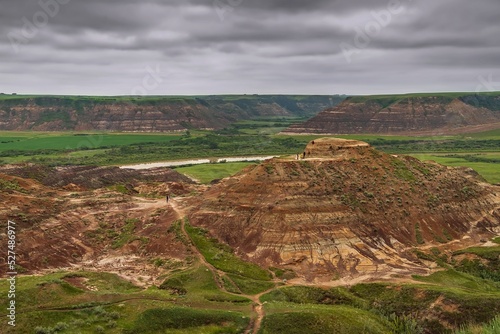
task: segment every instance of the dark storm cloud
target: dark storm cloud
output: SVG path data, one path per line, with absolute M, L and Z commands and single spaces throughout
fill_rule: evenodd
M 176 0 L 172 1 L 152 0 L 139 1 L 127 0 L 67 0 L 13 1 L 1 0 L 0 5 L 0 91 L 25 93 L 128 94 L 148 75 L 148 68 L 158 68 L 163 79 L 158 87 L 146 92 L 152 94 L 271 93 L 345 93 L 349 94 L 441 90 L 475 90 L 480 76 L 498 76 L 500 41 L 500 3 L 496 0 L 469 1 L 465 0 L 367 0 L 361 1 L 335 0 L 331 1 L 259 0 Z

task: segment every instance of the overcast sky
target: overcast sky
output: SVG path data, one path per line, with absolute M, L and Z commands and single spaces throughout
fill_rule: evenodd
M 448 91 L 500 90 L 500 0 L 494 0 L 264 0 L 140 0 L 0 0 L 0 92 L 55 94 L 104 95 L 152 94 L 158 95 L 251 93 L 266 94 L 361 94 Z

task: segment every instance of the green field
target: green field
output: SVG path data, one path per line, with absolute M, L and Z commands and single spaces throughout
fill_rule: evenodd
M 145 143 L 165 143 L 179 138 L 181 135 L 169 134 L 129 134 L 121 133 L 117 134 L 107 133 L 71 133 L 31 132 L 8 132 L 2 131 L 0 134 L 0 152 L 9 151 L 63 150 L 81 150 L 117 147 Z
M 455 157 L 439 154 L 410 154 L 422 161 L 433 161 L 448 166 L 457 167 L 461 167 L 463 166 L 472 168 L 476 171 L 489 182 L 494 184 L 496 183 L 500 183 L 500 162 L 486 162 L 489 160 L 496 161 L 497 159 L 500 161 L 500 153 L 482 153 L 479 155 L 475 155 L 484 158 L 485 162 L 473 162 L 463 158 Z M 460 154 L 456 156 L 469 156 L 471 155 Z
M 258 119 L 241 121 L 235 123 L 231 125 L 231 130 L 227 130 L 233 133 L 237 133 L 255 135 L 273 135 L 278 133 L 284 130 L 294 123 L 300 123 L 305 122 L 308 118 L 292 117 L 263 117 Z
M 417 98 L 436 97 L 440 98 L 453 99 L 462 97 L 467 96 L 500 96 L 500 92 L 442 92 L 440 93 L 416 93 L 393 95 L 377 95 L 359 96 L 355 96 L 351 97 L 351 101 L 360 103 L 372 100 L 394 100 L 394 101 L 411 98 Z
M 500 138 L 500 129 L 496 129 L 496 130 L 487 131 L 478 133 L 474 133 L 465 135 L 463 137 L 467 138 L 482 139 L 496 139 Z
M 186 167 L 182 167 L 176 168 L 176 172 L 177 171 L 190 177 L 197 180 L 202 183 L 209 183 L 214 180 L 221 179 L 231 176 L 242 170 L 244 168 L 255 163 L 247 162 L 235 162 L 233 163 L 203 164 Z
M 324 136 L 316 135 L 293 135 L 287 136 L 278 134 L 282 129 L 300 119 L 291 117 L 264 117 L 254 120 L 237 122 L 229 128 L 216 131 L 192 131 L 182 134 L 150 134 L 106 133 L 0 132 L 0 163 L 10 163 L 31 162 L 52 165 L 80 165 L 84 164 L 103 165 L 121 165 L 137 163 L 204 158 L 267 155 L 287 155 L 301 152 L 309 141 Z M 489 182 L 500 183 L 499 167 L 500 159 L 500 129 L 481 133 L 452 136 L 426 137 L 366 135 L 344 135 L 336 137 L 366 141 L 379 150 L 393 154 L 408 154 L 423 160 L 433 160 L 439 163 L 451 166 L 464 166 L 473 168 Z M 231 175 L 244 168 L 243 164 L 212 165 L 194 166 L 179 170 L 205 183 Z

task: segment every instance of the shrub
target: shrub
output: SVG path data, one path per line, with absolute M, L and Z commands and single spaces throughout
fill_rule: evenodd
M 184 284 L 183 283 L 179 278 L 170 278 L 166 280 L 158 287 L 161 289 L 165 290 L 169 290 L 171 294 L 179 295 L 183 295 L 187 294 L 187 290 L 184 288 Z

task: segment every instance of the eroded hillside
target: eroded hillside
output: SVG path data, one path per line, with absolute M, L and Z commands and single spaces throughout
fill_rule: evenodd
M 14 165 L 1 167 L 0 176 L 0 218 L 2 222 L 15 221 L 17 230 L 17 263 L 19 273 L 28 274 L 61 269 L 103 271 L 116 273 L 140 285 L 152 285 L 161 274 L 170 269 L 184 267 L 189 261 L 189 251 L 179 234 L 175 224 L 180 217 L 174 208 L 165 202 L 165 195 L 178 196 L 195 191 L 192 180 L 169 169 L 161 168 L 145 171 L 135 171 L 109 167 L 75 167 L 53 168 L 35 165 Z
M 7 99 L 0 99 L 0 130 L 34 130 L 38 131 L 87 130 L 141 132 L 155 132 L 178 131 L 189 129 L 220 129 L 236 121 L 263 116 L 287 116 L 310 117 L 327 108 L 338 104 L 343 100 L 343 96 L 257 96 L 239 96 L 171 97 L 150 97 L 146 98 L 134 97 L 40 97 L 11 97 Z
M 423 273 L 429 268 L 417 258 L 413 248 L 446 245 L 450 250 L 457 241 L 463 247 L 494 235 L 500 231 L 500 189 L 483 182 L 475 172 L 469 169 L 455 169 L 432 163 L 423 163 L 411 157 L 390 155 L 379 152 L 362 142 L 336 139 L 319 139 L 307 145 L 299 161 L 295 157 L 270 160 L 260 165 L 252 167 L 212 188 L 199 199 L 199 206 L 189 215 L 192 223 L 206 228 L 222 241 L 234 247 L 239 254 L 259 264 L 292 269 L 308 281 L 328 281 L 333 278 L 369 276 L 381 278 L 396 274 Z
M 141 171 L 127 170 L 110 167 L 51 167 L 35 165 L 10 165 L 0 168 L 0 223 L 4 228 L 0 236 L 5 241 L 7 219 L 16 221 L 17 302 L 20 310 L 15 332 L 78 332 L 141 333 L 173 331 L 177 332 L 290 333 L 290 328 L 300 328 L 295 332 L 361 333 L 370 325 L 373 333 L 395 333 L 410 328 L 416 333 L 447 333 L 467 324 L 492 321 L 499 311 L 499 187 L 484 184 L 472 170 L 447 168 L 433 163 L 425 164 L 411 158 L 387 155 L 374 150 L 366 143 L 348 140 L 318 139 L 306 146 L 300 161 L 295 156 L 267 161 L 213 185 L 198 185 L 175 171 L 163 168 Z M 3 291 L 8 291 L 9 281 L 2 279 L 0 285 Z M 7 310 L 8 300 L 5 294 L 0 303 Z
M 304 123 L 290 126 L 284 133 L 346 134 L 364 133 L 377 134 L 452 134 L 483 131 L 500 128 L 500 96 L 494 94 L 488 95 L 460 94 L 417 95 L 411 96 L 384 96 L 352 97 L 337 106 L 326 110 Z

